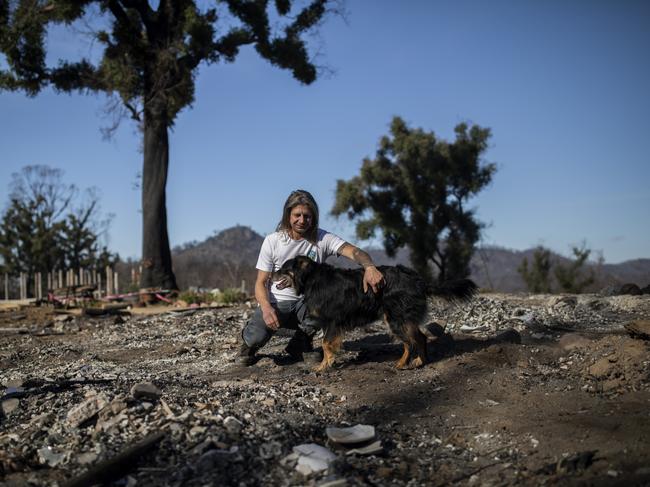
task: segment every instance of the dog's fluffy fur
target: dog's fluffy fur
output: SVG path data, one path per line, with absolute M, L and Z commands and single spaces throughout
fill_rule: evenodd
M 410 363 L 411 355 L 415 352 L 414 366 L 421 366 L 428 362 L 426 346 L 426 338 L 419 328 L 426 316 L 427 310 L 427 296 L 437 296 L 447 300 L 469 300 L 477 291 L 476 285 L 469 279 L 449 281 L 437 286 L 430 286 L 413 270 L 403 266 L 378 266 L 385 279 L 385 285 L 376 294 L 370 289 L 364 293 L 363 288 L 364 269 L 341 269 L 325 264 L 316 263 L 309 258 L 300 256 L 289 260 L 272 277 L 279 287 L 293 287 L 299 295 L 303 294 L 309 316 L 317 321 L 324 332 L 323 347 L 323 362 L 315 369 L 322 372 L 334 363 L 334 355 L 341 345 L 343 332 L 369 323 L 383 317 L 393 333 L 404 343 L 404 353 L 395 366 L 402 369 Z

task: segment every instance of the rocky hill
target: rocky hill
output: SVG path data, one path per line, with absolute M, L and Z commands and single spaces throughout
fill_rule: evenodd
M 239 288 L 244 280 L 246 292 L 252 293 L 256 274 L 255 265 L 263 237 L 248 227 L 242 226 L 237 226 L 224 230 L 202 242 L 192 242 L 173 249 L 173 263 L 178 285 L 182 289 L 193 287 L 222 289 L 234 287 Z
M 202 242 L 194 242 L 175 248 L 173 252 L 174 268 L 179 285 L 183 289 L 193 286 L 208 288 L 240 287 L 242 280 L 246 280 L 246 290 L 252 292 L 256 272 L 254 268 L 263 237 L 247 226 L 236 226 L 220 232 Z M 471 276 L 482 288 L 505 292 L 515 292 L 526 291 L 526 285 L 516 270 L 524 258 L 532 259 L 535 249 L 520 251 L 496 247 L 483 247 L 476 252 L 471 264 Z M 650 259 L 636 259 L 617 264 L 590 264 L 598 278 L 593 290 L 601 289 L 607 286 L 634 283 L 642 287 L 650 285 Z M 400 264 L 409 265 L 408 251 L 404 248 L 393 258 L 388 258 L 382 249 L 367 248 L 376 263 L 389 265 Z M 345 267 L 350 265 L 346 258 L 337 258 L 330 261 L 333 265 Z M 559 262 L 567 262 L 566 258 L 554 253 L 551 258 Z

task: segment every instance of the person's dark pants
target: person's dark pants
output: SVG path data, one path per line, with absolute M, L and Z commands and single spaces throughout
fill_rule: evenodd
M 276 312 L 281 328 L 285 328 L 298 330 L 297 333 L 301 332 L 311 339 L 318 330 L 316 322 L 310 318 L 306 316 L 306 307 L 302 298 L 296 301 L 280 301 L 272 304 Z M 266 325 L 263 319 L 261 308 L 258 307 L 251 318 L 245 326 L 242 332 L 242 337 L 247 346 L 258 350 L 268 342 L 275 332 Z

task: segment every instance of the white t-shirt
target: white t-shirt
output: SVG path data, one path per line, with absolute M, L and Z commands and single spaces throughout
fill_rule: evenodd
M 277 271 L 286 261 L 297 256 L 306 256 L 319 263 L 323 263 L 330 256 L 338 253 L 345 241 L 336 235 L 319 228 L 317 240 L 315 244 L 304 239 L 294 240 L 284 231 L 275 232 L 266 236 L 262 245 L 256 266 L 258 270 L 269 272 Z M 293 288 L 277 289 L 275 283 L 269 283 L 269 289 L 271 301 L 296 301 L 299 297 Z

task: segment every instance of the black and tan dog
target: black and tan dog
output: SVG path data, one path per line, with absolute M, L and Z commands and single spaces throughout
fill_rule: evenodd
M 289 260 L 272 276 L 279 288 L 293 287 L 299 295 L 303 294 L 309 316 L 317 321 L 324 332 L 323 345 L 323 362 L 314 370 L 322 371 L 333 365 L 335 355 L 342 343 L 342 335 L 344 331 L 365 325 L 382 317 L 393 333 L 404 343 L 404 353 L 395 365 L 401 369 L 408 365 L 414 351 L 416 356 L 412 363 L 417 368 L 428 362 L 425 336 L 419 328 L 427 314 L 427 296 L 437 296 L 450 301 L 459 300 L 469 300 L 477 291 L 476 285 L 469 279 L 449 281 L 437 286 L 428 285 L 415 271 L 403 266 L 378 266 L 385 278 L 385 286 L 376 293 L 363 291 L 363 269 L 341 269 L 325 264 L 316 263 L 309 258 L 300 256 Z

